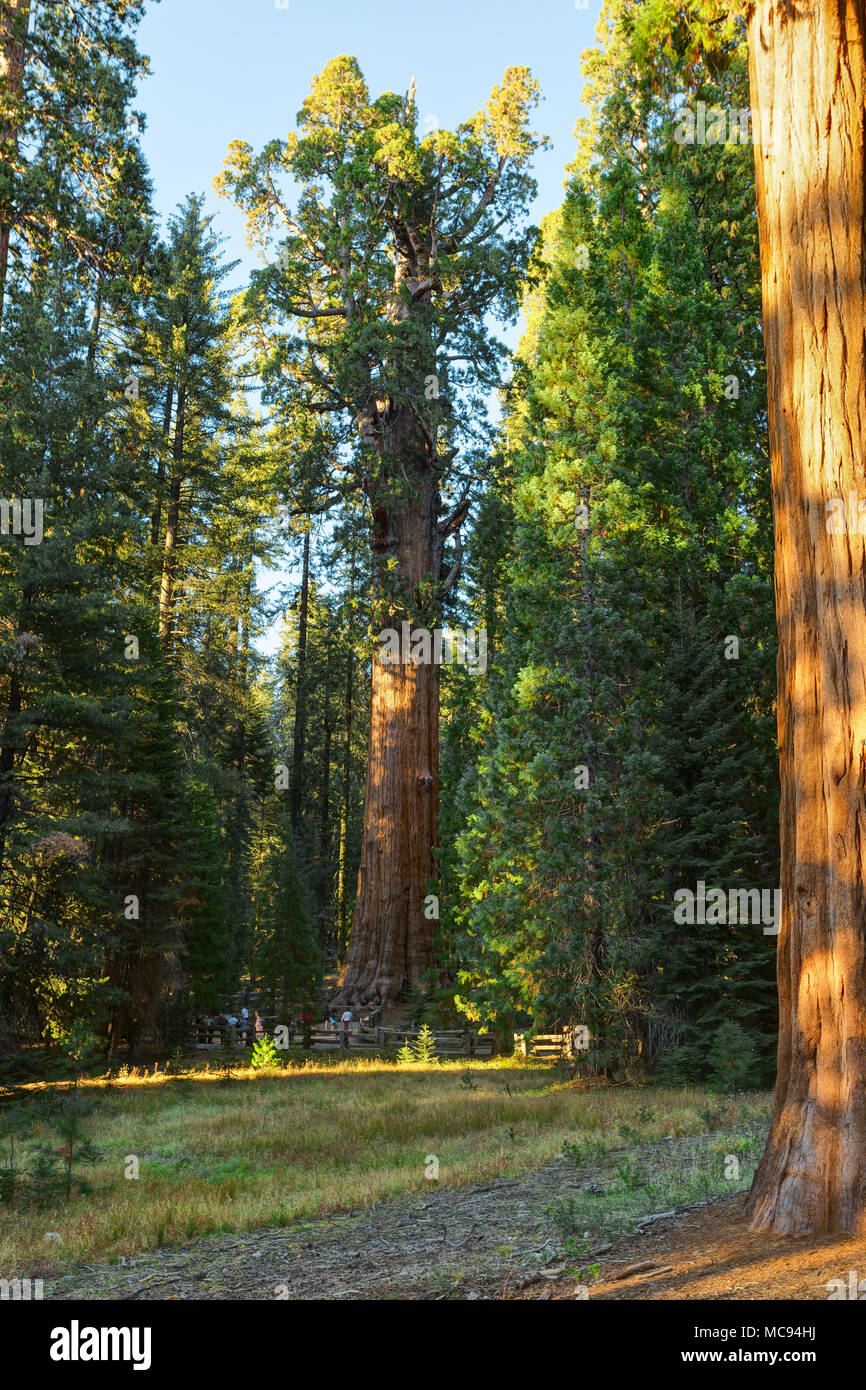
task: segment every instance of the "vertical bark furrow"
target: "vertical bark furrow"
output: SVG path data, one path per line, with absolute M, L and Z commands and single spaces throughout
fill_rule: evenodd
M 781 781 L 782 919 L 778 943 L 780 1018 L 779 1066 L 772 1131 L 748 1201 L 754 1227 L 783 1232 L 866 1230 L 866 869 L 860 823 L 864 808 L 863 751 L 866 746 L 866 534 L 866 508 L 864 359 L 850 347 L 864 342 L 864 32 L 864 4 L 760 2 L 750 14 L 749 41 L 768 385 L 779 646 L 778 674 Z M 842 503 L 844 525 L 830 525 Z

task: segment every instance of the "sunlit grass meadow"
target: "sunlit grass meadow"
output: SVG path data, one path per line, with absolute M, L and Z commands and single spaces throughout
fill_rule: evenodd
M 563 1082 L 555 1068 L 500 1059 L 466 1066 L 465 1060 L 407 1067 L 367 1058 L 269 1071 L 239 1071 L 229 1081 L 210 1071 L 175 1079 L 162 1076 L 122 1076 L 109 1088 L 101 1080 L 83 1082 L 80 1093 L 99 1102 L 84 1127 L 102 1156 L 81 1171 L 94 1190 L 40 1207 L 27 1202 L 0 1208 L 0 1272 L 8 1277 L 49 1274 L 72 1263 L 115 1259 L 213 1234 L 252 1230 L 354 1209 L 390 1195 L 431 1188 L 424 1169 L 430 1155 L 439 1159 L 439 1186 L 471 1183 L 522 1172 L 556 1157 L 567 1144 L 595 1141 L 597 1152 L 623 1146 L 620 1126 L 632 1126 L 641 1140 L 701 1133 L 712 1127 L 707 1106 L 719 1103 L 700 1089 L 590 1088 Z M 20 1105 L 22 1116 L 52 1088 L 27 1087 L 27 1098 L 4 1103 L 4 1118 Z M 28 1147 L 53 1138 L 42 1123 L 17 1150 L 26 1167 Z M 750 1113 L 766 1112 L 765 1097 L 746 1097 Z M 138 1160 L 138 1179 L 126 1177 L 132 1157 Z M 0 1160 L 8 1162 L 8 1138 Z

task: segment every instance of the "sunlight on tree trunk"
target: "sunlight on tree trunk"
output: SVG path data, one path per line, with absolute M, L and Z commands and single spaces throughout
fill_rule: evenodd
M 778 946 L 780 1034 L 776 1095 L 771 1134 L 747 1204 L 754 1227 L 784 1233 L 866 1230 L 866 894 L 864 887 L 864 778 L 866 774 L 866 542 L 857 503 L 866 511 L 864 353 L 864 4 L 785 4 L 761 0 L 749 17 L 749 43 L 768 384 L 779 640 L 778 692 L 781 781 L 782 918 Z
M 245 210 L 251 239 L 269 256 L 272 231 L 287 233 L 278 261 L 258 275 L 255 311 L 263 315 L 262 338 L 275 349 L 274 393 L 288 420 L 322 420 L 312 458 L 335 460 L 333 468 L 305 465 L 297 473 L 318 515 L 360 493 L 369 511 L 375 633 L 407 622 L 433 630 L 461 570 L 461 529 L 492 452 L 493 434 L 481 393 L 500 384 L 501 347 L 489 333 L 489 321 L 514 317 L 536 233 L 523 222 L 536 188 L 528 167 L 532 154 L 546 143 L 527 124 L 539 90 L 527 68 L 508 68 L 483 109 L 454 132 L 419 133 L 414 83 L 403 98 L 392 92 L 373 103 L 355 58 L 334 58 L 317 77 L 298 118 L 298 132 L 255 155 L 245 142 L 233 141 L 217 187 Z M 359 883 L 349 950 L 334 1004 L 395 999 L 406 984 L 419 986 L 433 963 L 433 922 L 424 916 L 424 901 L 435 866 L 438 782 L 438 670 L 405 662 L 388 668 L 373 660 L 371 727 Z M 296 212 L 284 201 L 280 182 L 288 175 L 305 189 Z M 301 325 L 286 338 L 286 319 Z
M 437 832 L 439 753 L 439 671 L 435 664 L 386 663 L 375 650 L 372 665 L 371 727 L 364 809 L 364 827 L 356 902 L 348 956 L 340 978 L 339 1002 L 385 1002 L 397 999 L 406 984 L 420 985 L 426 972 L 434 965 L 433 922 L 423 916 L 424 899 L 436 870 L 433 852 Z M 406 511 L 383 515 L 374 540 L 374 549 L 396 556 L 400 590 L 415 595 L 440 567 L 442 543 L 438 525 L 439 496 L 432 467 L 420 449 L 410 474 L 415 483 Z M 403 620 L 434 624 L 437 614 L 400 607 L 384 613 L 381 601 L 373 604 L 383 618 L 382 626 L 400 633 Z M 390 429 L 392 447 L 412 433 L 401 417 Z M 404 441 L 404 457 L 413 451 Z

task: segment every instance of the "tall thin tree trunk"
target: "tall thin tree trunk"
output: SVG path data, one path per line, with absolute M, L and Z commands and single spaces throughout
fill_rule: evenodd
M 185 388 L 181 386 L 178 392 L 177 414 L 173 450 L 173 462 L 159 598 L 159 636 L 168 645 L 170 641 L 172 626 L 172 609 L 178 536 L 183 468 L 185 415 Z
M 797 4 L 760 0 L 749 17 L 749 47 L 768 382 L 778 625 L 778 716 L 781 776 L 782 917 L 778 945 L 780 1037 L 772 1131 L 747 1203 L 754 1228 L 786 1233 L 866 1231 L 866 724 L 866 535 L 861 534 L 857 500 L 866 498 L 866 379 L 864 375 L 866 260 L 864 253 L 864 143 L 866 7 L 862 1 L 797 0 Z M 842 504 L 847 524 L 834 533 Z
M 298 651 L 294 730 L 290 787 L 290 815 L 293 834 L 297 832 L 301 821 L 303 790 L 303 769 L 306 734 L 306 661 L 310 560 L 310 527 L 308 518 L 306 525 L 304 540 L 299 620 Z
M 238 653 L 239 667 L 239 680 L 243 689 L 247 690 L 252 657 L 251 640 L 252 616 L 252 580 L 248 577 L 242 589 L 241 610 L 241 626 L 240 641 Z
M 13 781 L 13 772 L 18 747 L 16 735 L 17 722 L 22 708 L 22 685 L 20 672 L 17 665 L 12 669 L 0 750 L 0 876 L 2 876 L 8 832 L 14 817 L 16 802 L 16 794 Z
M 230 683 L 237 680 L 240 666 L 241 635 L 241 604 L 240 585 L 232 582 L 233 577 L 239 573 L 241 566 L 240 558 L 236 553 L 232 555 L 227 575 L 224 580 L 224 609 L 226 616 L 226 642 L 228 679 Z
M 98 349 L 101 327 L 103 300 L 103 276 L 101 270 L 97 274 L 94 301 L 94 310 L 88 346 L 87 359 L 90 377 L 93 378 L 93 370 Z
M 331 633 L 329 624 L 326 639 L 325 675 L 323 694 L 324 706 L 323 716 L 324 722 L 324 732 L 322 762 L 322 777 L 320 807 L 320 852 L 323 865 L 328 863 L 330 839 L 330 792 L 331 770 L 331 742 L 332 736 L 330 695 L 331 691 L 329 679 L 331 663 Z M 329 874 L 329 898 L 333 888 L 333 881 Z M 332 899 L 328 906 L 332 906 Z
M 16 759 L 21 752 L 21 735 L 19 724 L 21 712 L 24 707 L 24 666 L 27 656 L 27 647 L 22 643 L 23 635 L 30 632 L 29 614 L 36 592 L 27 588 L 22 595 L 21 612 L 18 625 L 19 644 L 11 665 L 9 690 L 3 718 L 3 728 L 0 737 L 0 876 L 2 876 L 7 841 L 10 828 L 15 819 L 17 798 L 14 782 Z
M 18 152 L 19 126 L 16 109 L 22 93 L 26 54 L 26 38 L 30 22 L 31 0 L 0 0 L 0 165 L 12 165 Z M 13 210 L 10 206 L 1 206 L 0 211 L 0 325 L 2 325 L 8 267 Z
M 151 545 L 155 547 L 159 542 L 161 523 L 162 495 L 165 478 L 165 460 L 161 450 L 158 458 L 155 485 L 155 500 L 151 520 Z M 166 390 L 162 435 L 163 440 L 167 440 L 170 434 L 174 397 L 174 382 L 170 381 Z

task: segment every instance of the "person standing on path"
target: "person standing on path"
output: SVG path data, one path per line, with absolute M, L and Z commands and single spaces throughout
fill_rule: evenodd
M 344 1048 L 348 1049 L 349 1045 L 349 1026 L 353 1018 L 352 1011 L 347 1008 L 344 1012 L 341 1018 L 343 1029 L 342 1044 Z

